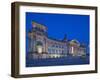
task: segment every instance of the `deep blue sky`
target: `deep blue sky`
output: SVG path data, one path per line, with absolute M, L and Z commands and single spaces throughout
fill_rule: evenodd
M 84 43 L 87 45 L 89 44 L 89 15 L 81 15 L 65 14 L 58 14 L 44 13 L 40 13 L 26 12 L 26 34 L 32 27 L 32 21 L 36 21 L 38 23 L 45 25 L 48 29 L 48 35 L 51 37 L 58 39 L 63 39 L 64 35 L 67 34 L 67 37 L 69 40 L 74 39 L 78 40 L 79 42 Z

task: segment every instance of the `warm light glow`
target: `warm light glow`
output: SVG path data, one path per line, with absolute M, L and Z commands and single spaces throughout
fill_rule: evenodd
M 38 53 L 42 53 L 42 47 L 40 46 L 38 46 Z
M 75 48 L 71 47 L 71 52 L 74 53 L 74 49 Z

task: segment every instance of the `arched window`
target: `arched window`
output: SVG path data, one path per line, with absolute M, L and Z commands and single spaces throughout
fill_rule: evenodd
M 43 51 L 43 45 L 41 41 L 37 41 L 36 44 L 37 51 L 38 53 L 42 53 Z

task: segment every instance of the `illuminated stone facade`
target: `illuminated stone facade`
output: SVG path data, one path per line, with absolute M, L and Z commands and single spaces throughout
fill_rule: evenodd
M 86 55 L 86 47 L 78 42 L 77 40 L 73 40 L 69 41 L 66 36 L 66 34 L 64 38 L 65 39 L 59 40 L 52 38 L 51 39 L 47 33 L 47 27 L 45 27 L 45 26 L 35 22 L 32 22 L 32 30 L 28 32 L 28 52 L 32 58 L 37 58 L 35 59 L 40 58 L 54 58 L 65 57 L 69 55 L 74 56 L 79 56 Z

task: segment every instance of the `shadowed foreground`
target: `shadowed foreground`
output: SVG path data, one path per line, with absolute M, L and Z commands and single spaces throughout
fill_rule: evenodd
M 39 66 L 37 67 L 42 66 L 53 66 L 66 65 L 74 65 L 85 64 L 89 64 L 89 56 L 82 57 L 78 57 L 66 56 L 68 57 L 58 58 L 54 58 L 50 59 L 52 58 L 48 59 L 28 59 L 27 57 L 26 63 L 26 67 L 34 67 Z

